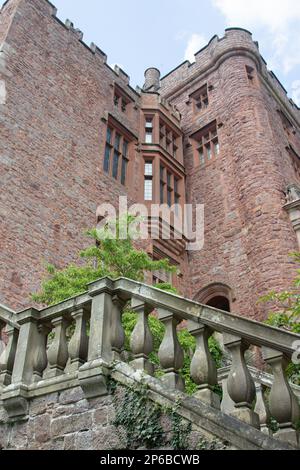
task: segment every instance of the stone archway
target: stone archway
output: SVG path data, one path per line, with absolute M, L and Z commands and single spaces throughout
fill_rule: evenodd
M 234 296 L 233 291 L 228 285 L 221 283 L 211 283 L 202 289 L 198 292 L 194 299 L 195 300 L 200 303 L 229 312 L 231 311 L 231 305 L 234 300 Z

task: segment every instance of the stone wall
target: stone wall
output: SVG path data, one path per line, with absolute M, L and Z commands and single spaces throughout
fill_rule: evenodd
M 286 377 L 287 362 L 293 355 L 298 335 L 216 309 L 200 305 L 192 301 L 137 282 L 122 278 L 114 281 L 108 278 L 103 278 L 89 285 L 88 292 L 53 306 L 41 310 L 29 309 L 14 315 L 2 308 L 0 314 L 1 328 L 7 331 L 7 344 L 0 358 L 0 435 L 2 448 L 91 448 L 98 449 L 150 447 L 213 448 L 232 447 L 240 449 L 291 449 L 299 446 L 299 436 L 296 426 L 299 415 L 298 400 Z M 264 361 L 276 374 L 276 380 L 270 376 L 265 386 L 271 387 L 267 402 L 262 386 L 263 382 L 248 369 L 244 354 L 251 344 L 259 347 Z M 222 372 L 218 383 L 217 364 L 218 360 L 209 348 L 209 339 L 213 332 L 220 332 L 231 357 L 230 371 Z M 196 347 L 191 356 L 191 347 L 181 346 L 176 326 L 184 321 L 188 332 L 195 337 Z M 129 302 L 137 317 L 131 334 L 125 333 L 122 321 L 124 305 Z M 148 312 L 155 311 L 164 329 L 163 338 L 152 337 Z M 276 429 L 270 429 L 268 416 L 276 420 Z M 67 327 L 71 337 L 66 336 Z M 90 326 L 87 334 L 87 321 Z
M 102 171 L 108 113 L 117 113 L 114 104 L 114 83 L 118 84 L 133 100 L 134 105 L 129 117 L 117 116 L 136 135 L 144 131 L 140 118 L 141 96 L 130 87 L 128 75 L 120 69 L 114 71 L 107 65 L 105 54 L 94 45 L 89 48 L 83 41 L 83 34 L 69 22 L 63 24 L 56 16 L 55 7 L 45 0 L 9 0 L 1 10 L 0 43 L 0 83 L 5 82 L 6 103 L 0 106 L 1 115 L 0 142 L 1 188 L 0 211 L 1 225 L 0 302 L 18 310 L 30 304 L 29 294 L 38 289 L 47 263 L 62 267 L 75 260 L 77 252 L 87 243 L 83 230 L 95 225 L 97 205 L 107 201 L 117 206 L 119 195 L 129 195 L 129 202 L 140 202 L 142 171 L 140 148 L 134 144 L 130 177 L 126 188 Z M 202 302 L 201 292 L 212 283 L 224 284 L 231 292 L 231 311 L 264 320 L 268 309 L 257 303 L 258 298 L 272 289 L 287 289 L 290 285 L 296 269 L 287 255 L 298 248 L 295 234 L 287 213 L 283 209 L 287 185 L 300 181 L 286 147 L 291 143 L 300 155 L 299 110 L 288 99 L 283 88 L 268 70 L 250 33 L 235 27 L 226 31 L 223 38 L 214 37 L 207 47 L 197 53 L 194 64 L 184 63 L 161 80 L 161 96 L 177 107 L 182 116 L 182 129 L 185 135 L 184 162 L 186 174 L 186 201 L 205 204 L 205 244 L 202 251 L 189 254 L 181 268 L 183 275 L 179 282 L 182 294 Z M 196 166 L 190 136 L 213 120 L 217 121 L 221 155 L 203 168 Z M 196 117 L 188 98 L 204 83 L 209 84 L 209 107 Z M 296 127 L 295 135 L 288 139 L 277 109 L 284 109 Z M 253 67 L 256 76 L 251 85 L 247 77 L 245 65 Z M 151 242 L 145 247 L 151 252 Z
M 6 51 L 6 76 L 0 68 L 0 79 L 6 80 L 7 100 L 5 106 L 1 106 L 1 135 L 0 144 L 1 190 L 0 210 L 1 226 L 1 256 L 0 273 L 1 285 L 0 302 L 18 310 L 30 303 L 29 294 L 38 288 L 44 272 L 44 263 L 52 263 L 60 267 L 74 260 L 77 253 L 88 242 L 83 232 L 96 224 L 96 207 L 103 202 L 112 202 L 118 207 L 118 196 L 128 194 L 133 201 L 138 186 L 135 180 L 128 181 L 127 189 L 102 171 L 106 130 L 107 113 L 113 110 L 114 81 L 120 84 L 138 105 L 139 97 L 128 85 L 128 77 L 121 73 L 117 75 L 105 62 L 106 58 L 98 49 L 95 53 L 82 42 L 80 34 L 74 28 L 65 26 L 54 16 L 55 10 L 46 0 L 21 0 L 17 2 L 10 0 L 1 11 L 1 24 L 7 24 L 11 18 L 12 6 L 18 5 L 3 46 Z M 138 134 L 139 122 L 139 110 L 133 110 L 127 125 Z M 137 157 L 134 151 L 132 157 L 134 162 Z
M 183 131 L 186 137 L 185 154 L 185 165 L 187 173 L 187 201 L 205 205 L 205 242 L 203 251 L 189 254 L 190 297 L 202 301 L 201 290 L 212 283 L 226 284 L 231 290 L 231 310 L 258 319 L 264 319 L 270 308 L 257 303 L 259 297 L 272 290 L 289 289 L 295 274 L 295 268 L 288 254 L 298 249 L 296 236 L 284 207 L 287 184 L 299 182 L 299 176 L 296 172 L 286 148 L 289 141 L 278 112 L 281 108 L 292 120 L 298 118 L 298 111 L 288 100 L 286 96 L 274 86 L 266 71 L 257 48 L 248 32 L 238 30 L 226 31 L 225 37 L 219 40 L 215 37 L 207 47 L 196 55 L 196 61 L 193 65 L 184 64 L 162 80 L 162 94 L 181 111 Z M 218 157 L 201 168 L 197 162 L 190 135 L 214 121 L 217 122 L 220 152 Z M 204 84 L 208 85 L 209 106 L 202 112 L 195 114 L 190 96 Z M 300 154 L 300 135 L 298 130 L 292 140 L 294 148 Z M 251 84 L 247 77 L 246 66 L 252 67 L 255 72 L 255 77 Z
M 0 422 L 0 443 L 1 449 L 29 450 L 110 450 L 126 448 L 126 428 L 122 427 L 117 428 L 114 424 L 115 416 L 115 400 L 112 395 L 86 400 L 80 387 L 50 394 L 30 400 L 29 409 L 29 418 L 25 421 L 10 423 L 3 409 L 1 409 Z M 196 450 L 202 448 L 225 449 L 233 448 L 229 443 L 218 438 L 194 425 L 192 430 L 188 434 L 189 449 Z M 170 414 L 162 412 L 160 423 L 162 430 L 162 442 L 159 448 L 172 448 L 171 441 L 175 431 Z M 118 401 L 122 401 L 126 389 L 120 385 L 116 392 Z M 129 448 L 144 448 L 142 441 L 136 441 Z M 183 420 L 180 426 L 184 429 L 189 421 Z

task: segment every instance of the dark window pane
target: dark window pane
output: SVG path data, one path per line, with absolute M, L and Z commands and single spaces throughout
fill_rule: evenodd
M 124 138 L 123 145 L 123 156 L 125 156 L 126 157 L 128 153 L 128 143 Z
M 106 142 L 110 144 L 111 142 L 112 134 L 112 130 L 109 128 L 107 128 L 107 131 Z
M 115 139 L 115 143 L 114 148 L 119 151 L 120 145 L 120 141 L 121 137 L 120 134 L 116 133 Z
M 177 193 L 178 193 L 178 181 L 175 177 L 174 179 L 174 192 Z
M 118 177 L 118 170 L 119 156 L 118 152 L 115 151 L 114 153 L 113 166 L 113 175 L 112 175 L 116 180 Z
M 198 150 L 199 154 L 199 158 L 201 166 L 202 165 L 204 165 L 205 161 L 204 156 L 204 152 L 202 147 L 201 146 Z
M 210 160 L 212 156 L 211 145 L 209 144 L 210 145 L 206 146 L 207 159 Z
M 109 172 L 110 162 L 110 155 L 111 149 L 109 145 L 107 144 L 105 149 L 104 166 L 104 170 L 105 172 Z
M 127 168 L 128 160 L 127 162 L 126 158 L 122 158 L 122 162 L 121 177 L 121 184 L 124 185 L 125 185 L 126 179 Z
M 161 180 L 160 185 L 160 203 L 163 204 L 164 202 L 164 184 Z
M 172 192 L 169 188 L 167 191 L 167 202 L 168 206 L 170 206 L 171 208 L 172 202 Z
M 160 166 L 160 179 L 163 180 L 164 180 L 164 167 L 162 166 Z

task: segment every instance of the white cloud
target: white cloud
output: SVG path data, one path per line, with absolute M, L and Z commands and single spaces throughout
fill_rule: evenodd
M 185 60 L 190 60 L 188 61 L 193 62 L 195 61 L 194 54 L 207 44 L 208 41 L 207 41 L 205 37 L 199 34 L 193 33 L 189 38 L 185 52 Z
M 213 5 L 224 15 L 228 26 L 239 26 L 247 28 L 254 32 L 259 31 L 264 34 L 265 42 L 270 45 L 271 55 L 268 59 L 269 64 L 276 70 L 280 70 L 287 74 L 291 72 L 297 65 L 300 65 L 300 30 L 299 26 L 300 16 L 300 0 L 251 0 L 251 2 L 247 2 L 243 0 L 212 0 Z
M 273 31 L 284 29 L 288 26 L 290 22 L 295 20 L 300 19 L 300 4 L 299 0 L 251 0 L 251 2 L 247 2 L 243 0 L 213 0 L 213 4 L 223 13 L 229 23 L 236 26 L 240 24 L 249 25 L 260 25 L 269 27 Z
M 300 80 L 295 80 L 292 84 L 292 98 L 295 103 L 300 107 Z

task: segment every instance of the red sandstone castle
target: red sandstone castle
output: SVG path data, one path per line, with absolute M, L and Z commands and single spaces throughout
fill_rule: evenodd
M 56 8 L 46 0 L 9 0 L 2 6 L 0 23 L 0 302 L 14 309 L 22 309 L 30 303 L 29 294 L 38 289 L 46 261 L 62 267 L 72 261 L 85 242 L 83 230 L 96 224 L 96 209 L 103 201 L 118 205 L 119 196 L 128 196 L 130 203 L 205 204 L 205 243 L 202 251 L 186 252 L 184 240 L 152 240 L 145 249 L 156 259 L 168 257 L 181 271 L 180 279 L 175 274 L 173 281 L 185 296 L 207 304 L 259 319 L 266 314 L 265 307 L 257 304 L 258 298 L 272 289 L 289 288 L 295 268 L 287 254 L 298 249 L 300 222 L 298 211 L 300 175 L 300 112 L 261 57 L 258 46 L 247 30 L 229 28 L 222 39 L 214 36 L 206 47 L 195 55 L 195 63 L 184 62 L 161 79 L 158 69 L 151 68 L 146 71 L 143 89 L 132 89 L 127 74 L 117 67 L 113 70 L 107 65 L 106 56 L 96 45 L 87 46 L 83 41 L 83 34 L 68 21 L 64 25 L 56 16 Z M 154 273 L 153 282 L 166 280 L 166 273 Z

